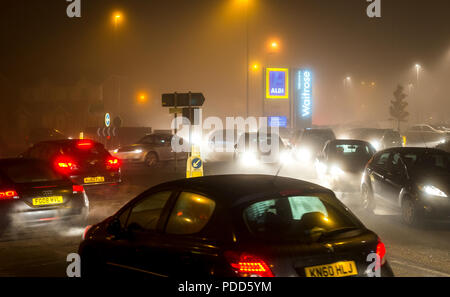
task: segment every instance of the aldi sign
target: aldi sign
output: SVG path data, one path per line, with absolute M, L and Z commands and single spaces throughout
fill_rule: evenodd
M 266 99 L 289 99 L 289 69 L 285 68 L 266 68 Z

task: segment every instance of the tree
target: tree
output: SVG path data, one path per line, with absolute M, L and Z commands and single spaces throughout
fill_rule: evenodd
M 390 113 L 392 119 L 397 121 L 397 130 L 400 131 L 400 123 L 402 122 L 406 122 L 407 118 L 408 118 L 409 114 L 406 110 L 408 103 L 404 99 L 408 96 L 403 92 L 404 90 L 403 86 L 400 85 L 399 84 L 393 94 L 395 99 L 391 100 Z

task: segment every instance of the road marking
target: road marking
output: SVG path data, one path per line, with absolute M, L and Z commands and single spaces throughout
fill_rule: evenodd
M 407 267 L 415 269 L 424 271 L 440 276 L 446 277 L 450 277 L 450 274 L 430 269 L 406 263 L 401 261 L 393 260 L 389 260 L 390 263 L 394 263 L 400 265 L 407 266 Z
M 119 264 L 110 262 L 106 262 L 107 266 L 108 265 L 119 267 L 125 269 L 131 270 L 148 274 L 155 276 L 162 277 L 168 277 L 168 276 L 152 272 L 144 270 L 137 268 Z

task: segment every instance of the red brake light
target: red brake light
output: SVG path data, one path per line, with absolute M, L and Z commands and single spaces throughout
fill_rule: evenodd
M 15 199 L 19 198 L 18 193 L 14 190 L 8 190 L 4 191 L 0 191 L 0 200 L 4 200 Z
M 83 193 L 84 191 L 84 187 L 81 185 L 73 185 L 73 192 L 74 194 L 79 193 Z
M 67 157 L 61 157 L 57 159 L 56 158 L 55 164 L 56 170 L 64 174 L 67 174 L 77 169 L 78 168 L 76 163 L 71 159 Z
M 81 140 L 76 143 L 78 144 L 76 144 L 79 149 L 88 149 L 93 147 L 93 142 L 90 140 Z
M 381 265 L 380 266 L 384 265 L 385 261 L 386 249 L 384 243 L 379 239 L 378 238 L 378 243 L 376 249 L 376 253 L 380 258 Z
M 111 157 L 107 159 L 107 163 L 108 169 L 110 168 L 115 169 L 119 168 L 121 164 L 120 160 L 117 158 Z
M 245 253 L 238 253 L 229 251 L 224 253 L 230 265 L 234 271 L 238 276 L 245 277 L 257 276 L 260 277 L 274 277 L 273 273 L 265 261 L 260 258 L 256 256 Z

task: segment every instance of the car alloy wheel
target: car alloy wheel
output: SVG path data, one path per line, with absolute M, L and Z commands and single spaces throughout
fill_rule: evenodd
M 148 167 L 156 167 L 158 163 L 158 158 L 156 154 L 151 152 L 151 153 L 148 154 L 146 158 L 146 163 Z
M 362 201 L 361 200 L 363 209 L 371 213 L 373 213 L 373 212 L 375 208 L 375 204 L 373 198 L 373 196 L 367 185 L 364 184 L 362 187 L 362 191 L 361 195 Z
M 413 225 L 417 224 L 419 217 L 418 211 L 413 201 L 409 198 L 405 198 L 402 204 L 402 218 L 404 222 L 408 225 Z

